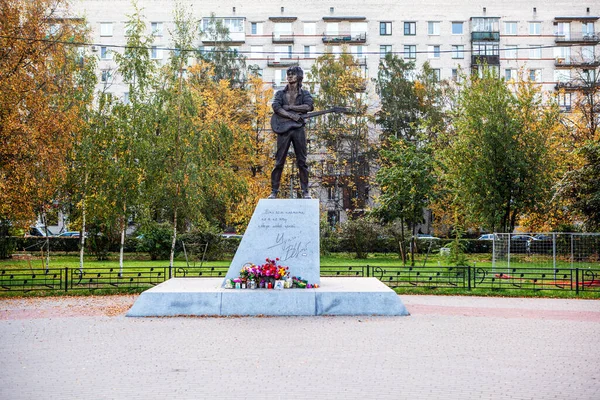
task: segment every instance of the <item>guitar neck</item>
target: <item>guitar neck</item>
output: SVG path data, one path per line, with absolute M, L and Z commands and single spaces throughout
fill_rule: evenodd
M 302 115 L 302 118 L 310 118 L 325 114 L 329 113 L 338 112 L 339 112 L 337 109 L 333 108 L 329 109 L 320 111 L 311 112 Z

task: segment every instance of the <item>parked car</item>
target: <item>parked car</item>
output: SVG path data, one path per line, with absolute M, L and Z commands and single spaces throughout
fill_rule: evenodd
M 497 239 L 495 234 L 483 234 L 477 239 L 480 240 L 493 240 Z
M 222 237 L 226 239 L 233 238 L 240 239 L 244 236 L 243 235 L 232 233 L 222 233 L 221 236 Z
M 29 231 L 25 234 L 25 237 L 40 237 L 53 236 L 52 232 L 50 230 L 46 230 L 44 227 L 40 227 L 36 226 L 37 227 L 30 227 Z
M 521 234 L 517 235 L 514 235 L 510 238 L 511 242 L 518 241 L 525 241 L 529 242 L 530 241 L 535 240 L 533 236 Z
M 440 238 L 432 236 L 433 235 L 427 234 L 417 234 L 416 237 L 416 239 L 421 240 L 440 240 Z
M 64 232 L 58 235 L 60 237 L 70 237 L 79 238 L 80 236 L 80 232 L 78 231 L 66 231 L 68 232 Z
M 552 236 L 547 234 L 536 234 L 538 235 L 534 235 L 533 238 L 535 240 L 552 240 Z

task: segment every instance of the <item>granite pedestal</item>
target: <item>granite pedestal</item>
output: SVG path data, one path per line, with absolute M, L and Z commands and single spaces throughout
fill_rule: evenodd
M 321 281 L 321 287 L 314 289 L 285 289 L 281 290 L 267 289 L 225 289 L 221 286 L 222 278 L 173 278 L 142 293 L 126 315 L 131 317 L 213 316 L 304 316 L 327 315 L 375 315 L 400 316 L 409 315 L 399 296 L 392 290 L 375 278 L 356 278 L 352 277 L 328 278 L 323 277 Z
M 274 259 L 279 258 L 278 264 L 289 267 L 290 276 L 300 277 L 312 284 L 320 283 L 320 251 L 319 228 L 319 202 L 315 199 L 260 199 L 228 270 L 226 279 L 238 278 L 240 271 L 246 263 L 263 264 L 267 258 Z

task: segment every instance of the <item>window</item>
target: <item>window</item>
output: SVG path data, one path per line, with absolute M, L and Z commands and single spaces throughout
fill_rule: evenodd
M 307 58 L 316 58 L 315 52 L 316 54 L 316 46 L 312 45 L 306 46 L 305 44 L 304 49 L 304 57 Z
M 316 35 L 316 23 L 314 22 L 305 22 L 304 25 L 304 35 Z
M 151 25 L 152 35 L 155 36 L 163 36 L 163 23 L 161 22 L 152 22 Z
M 452 34 L 455 35 L 463 34 L 463 22 L 452 22 Z
M 571 110 L 572 93 L 559 93 L 558 96 L 558 104 L 561 110 L 562 111 L 566 112 L 570 112 Z
M 244 18 L 204 18 L 202 21 L 202 31 L 207 32 L 212 25 L 218 21 L 222 22 L 222 26 L 228 29 L 230 34 L 233 33 L 244 33 Z
M 276 35 L 278 34 L 283 35 L 291 35 L 293 31 L 292 30 L 292 23 L 276 23 L 274 24 L 274 28 L 273 30 Z
M 463 59 L 464 57 L 464 45 L 453 45 L 452 48 L 452 58 L 455 59 Z
M 405 45 L 404 48 L 404 58 L 407 59 L 415 59 L 416 57 L 416 45 Z
M 542 81 L 541 76 L 542 78 L 542 70 L 540 69 L 530 69 L 529 72 L 529 80 L 531 81 L 540 82 Z
M 555 82 L 560 83 L 569 82 L 571 79 L 571 71 L 568 69 L 556 69 L 558 70 L 554 70 L 554 80 Z
M 504 22 L 504 34 L 507 35 L 517 35 L 517 22 Z
M 284 85 L 287 80 L 287 71 L 286 69 L 282 69 L 280 70 L 276 70 L 275 73 L 275 83 L 279 86 Z
M 499 43 L 489 42 L 473 42 L 472 47 L 473 50 L 472 55 L 495 56 L 499 55 Z
M 440 46 L 438 45 L 432 45 L 428 46 L 428 58 L 440 58 Z
M 336 22 L 326 23 L 326 34 L 329 35 L 338 35 L 339 31 L 339 23 Z
M 594 23 L 592 22 L 582 22 L 582 33 L 584 37 L 593 35 L 594 33 Z
M 556 28 L 555 35 L 558 36 L 564 40 L 569 40 L 570 38 L 570 23 L 568 22 L 560 22 L 556 24 Z
M 499 18 L 492 18 L 478 17 L 476 18 L 472 18 L 472 32 L 499 32 Z
M 350 24 L 350 30 L 352 37 L 365 37 L 366 39 L 366 34 L 368 30 L 368 24 L 365 22 L 354 22 Z
M 263 76 L 263 69 L 255 65 L 252 71 L 255 75 L 262 78 Z
M 110 81 L 111 79 L 112 74 L 111 74 L 110 70 L 102 70 L 101 75 L 101 82 L 103 82 L 105 83 Z
M 516 69 L 505 69 L 505 80 L 507 81 L 514 80 L 516 81 L 518 77 Z
M 263 46 L 251 46 L 250 49 L 250 58 L 253 59 L 258 59 L 263 58 Z
M 263 23 L 261 22 L 252 22 L 251 25 L 251 34 L 256 35 L 263 35 Z
M 555 47 L 554 50 L 554 55 L 556 63 L 561 64 L 570 62 L 571 51 L 571 47 L 565 46 L 563 47 Z
M 586 69 L 582 71 L 582 75 L 581 76 L 583 80 L 587 83 L 591 83 L 595 82 L 596 75 L 595 70 L 590 69 Z
M 276 46 L 274 47 L 275 53 L 275 59 L 277 60 L 283 58 L 292 58 L 292 45 L 287 45 L 285 46 Z
M 517 59 L 518 57 L 518 46 L 516 45 L 506 45 L 505 48 L 504 57 L 507 59 Z
M 458 69 L 454 68 L 451 71 L 451 79 L 456 82 L 460 81 L 459 80 L 459 76 Z
M 530 22 L 529 25 L 529 35 L 541 35 L 541 22 Z
M 113 23 L 100 23 L 100 36 L 105 37 L 113 36 Z
M 409 35 L 411 36 L 416 35 L 416 22 L 404 22 L 404 35 Z
M 434 69 L 432 70 L 434 77 L 435 75 L 436 80 L 439 81 L 441 80 L 441 69 Z
M 532 59 L 540 59 L 541 57 L 541 50 L 542 50 L 540 45 L 530 45 L 529 48 L 529 58 Z
M 595 60 L 595 47 L 593 46 L 581 46 L 581 51 L 582 61 L 585 62 L 594 62 Z
M 364 53 L 366 49 L 366 46 L 360 45 L 356 45 L 358 46 L 351 46 L 351 52 L 358 61 L 364 61 L 365 58 Z
M 440 35 L 440 22 L 438 21 L 429 21 L 428 24 L 428 35 Z
M 154 60 L 158 59 L 162 59 L 162 49 L 156 46 L 152 46 L 151 49 L 151 59 L 155 59 Z
M 391 35 L 392 33 L 392 22 L 380 22 L 380 35 Z
M 128 105 L 130 102 L 129 92 L 124 92 L 123 95 L 123 103 L 126 105 Z
M 380 45 L 380 58 L 385 58 L 386 54 L 391 53 L 392 51 L 392 46 L 390 45 Z
M 100 58 L 104 60 L 111 60 L 112 58 L 112 52 L 105 46 L 101 46 L 100 49 Z

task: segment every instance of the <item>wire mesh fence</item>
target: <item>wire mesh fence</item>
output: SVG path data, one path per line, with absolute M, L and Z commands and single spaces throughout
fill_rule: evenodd
M 600 233 L 553 233 L 519 234 L 497 233 L 493 237 L 492 273 L 510 273 L 512 268 L 545 269 L 551 268 L 556 271 L 555 275 L 559 275 L 561 270 L 578 268 L 582 270 L 589 269 L 597 269 L 600 265 Z

